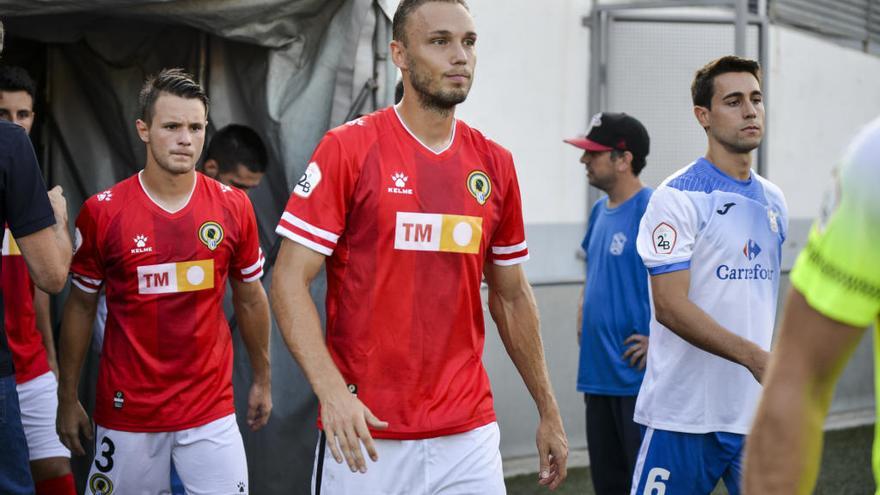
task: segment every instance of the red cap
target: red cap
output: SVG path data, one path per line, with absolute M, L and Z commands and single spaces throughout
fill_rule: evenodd
M 614 150 L 614 148 L 600 144 L 585 137 L 573 137 L 575 138 L 565 139 L 564 142 L 572 145 L 581 149 L 598 152 L 605 151 L 610 151 Z

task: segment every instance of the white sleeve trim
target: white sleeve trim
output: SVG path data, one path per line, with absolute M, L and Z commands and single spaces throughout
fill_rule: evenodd
M 262 277 L 264 273 L 263 270 L 259 270 L 255 275 L 242 279 L 243 282 L 253 282 L 258 280 Z
M 509 259 L 497 259 L 493 260 L 493 263 L 500 266 L 509 266 L 513 265 L 520 264 L 526 261 L 530 258 L 528 254 L 520 257 Z
M 102 280 L 90 278 L 77 273 L 72 273 L 72 277 L 78 278 L 90 284 L 98 286 L 102 284 Z
M 493 254 L 500 255 L 515 253 L 523 250 L 527 248 L 526 240 L 520 243 L 512 246 L 493 246 L 491 249 Z
M 276 229 L 276 233 L 284 236 L 293 241 L 303 245 L 317 252 L 326 256 L 332 256 L 333 250 L 327 247 L 314 242 L 299 235 L 279 225 Z
M 333 233 L 314 226 L 295 216 L 285 211 L 282 215 L 282 219 L 295 226 L 315 236 L 329 241 L 335 243 L 339 240 L 339 236 Z
M 261 248 L 259 248 L 257 261 L 252 265 L 248 267 L 241 270 L 241 274 L 246 276 L 251 274 L 262 267 L 264 263 L 264 258 L 263 253 Z
M 98 292 L 98 289 L 91 288 L 85 285 L 80 282 L 75 278 L 72 278 L 71 280 L 73 284 L 84 292 L 93 294 Z

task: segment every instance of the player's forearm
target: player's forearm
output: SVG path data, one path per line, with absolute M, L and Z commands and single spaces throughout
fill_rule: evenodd
M 73 252 L 72 242 L 69 233 L 66 218 L 62 221 L 57 221 L 55 225 L 52 228 L 54 235 L 59 257 L 66 273 L 68 271 L 72 260 Z
M 818 474 L 822 442 L 822 427 L 833 397 L 834 387 L 848 360 L 861 339 L 864 329 L 851 327 L 824 317 L 810 306 L 799 292 L 792 290 L 789 295 L 767 376 L 765 389 L 747 445 L 745 484 L 749 494 L 771 494 L 811 493 Z
M 59 362 L 59 383 L 58 392 L 59 400 L 77 401 L 77 391 L 80 373 L 90 343 L 97 302 L 88 296 L 84 298 L 78 290 L 73 289 L 63 308 L 62 325 L 59 342 L 60 351 Z
M 804 374 L 784 372 L 779 375 L 780 368 L 770 373 L 756 418 L 747 441 L 745 464 L 745 493 L 767 495 L 810 494 L 816 479 L 822 443 L 822 424 L 830 402 L 832 387 L 827 391 L 818 390 L 806 383 Z M 770 368 L 778 368 L 779 363 L 773 363 Z
M 767 353 L 756 344 L 730 331 L 722 326 L 704 311 L 686 297 L 676 297 L 672 296 L 660 297 L 654 296 L 656 318 L 659 322 L 683 339 L 693 345 L 705 351 L 752 369 L 766 359 Z
M 36 326 L 41 335 L 48 361 L 51 369 L 57 372 L 58 367 L 56 351 L 51 321 L 49 295 L 38 288 L 34 288 L 34 306 L 36 322 Z
M 278 277 L 281 272 L 276 266 L 276 276 L 273 280 L 270 293 L 274 314 L 283 339 L 289 350 L 301 368 L 319 399 L 326 396 L 335 390 L 346 389 L 345 381 L 329 354 L 321 329 L 320 320 L 317 309 L 308 290 L 308 282 L 295 282 L 292 277 Z
M 544 355 L 536 304 L 529 285 L 525 284 L 513 294 L 503 295 L 490 289 L 489 296 L 489 309 L 507 351 L 535 402 L 540 415 L 544 417 L 548 414 L 558 414 L 558 407 L 551 385 Z
M 252 371 L 252 381 L 260 383 L 266 383 L 271 381 L 271 370 L 269 349 L 270 318 L 268 300 L 263 289 L 258 289 L 254 294 L 250 294 L 248 299 L 234 297 L 233 302 L 236 317 L 238 321 L 242 339 L 247 351 Z

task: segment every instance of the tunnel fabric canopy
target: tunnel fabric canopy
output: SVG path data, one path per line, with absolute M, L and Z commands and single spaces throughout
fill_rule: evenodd
M 5 23 L 7 43 L 0 64 L 21 65 L 34 74 L 40 87 L 34 136 L 48 183 L 64 186 L 73 220 L 84 200 L 143 168 L 146 150 L 133 125 L 140 114 L 136 97 L 145 77 L 165 67 L 184 67 L 205 85 L 210 98 L 209 133 L 233 122 L 253 127 L 265 140 L 271 161 L 265 179 L 250 195 L 256 211 L 263 250 L 269 252 L 276 243 L 274 229 L 293 184 L 305 168 L 314 147 L 325 132 L 359 113 L 366 113 L 391 102 L 395 75 L 386 52 L 390 35 L 389 0 L 0 0 L 0 18 Z M 273 327 L 271 347 L 275 409 L 269 425 L 258 433 L 249 432 L 244 421 L 250 379 L 246 353 L 236 331 L 234 372 L 236 405 L 248 455 L 252 494 L 301 493 L 308 490 L 316 439 L 316 404 L 311 389 Z M 323 314 L 320 283 L 313 292 Z M 87 367 L 94 380 L 97 351 Z

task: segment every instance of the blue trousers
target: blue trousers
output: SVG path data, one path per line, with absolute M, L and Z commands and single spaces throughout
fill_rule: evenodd
M 7 495 L 34 495 L 34 485 L 30 473 L 28 449 L 21 421 L 20 409 L 14 374 L 0 379 L 0 447 L 0 489 L 0 493 Z

